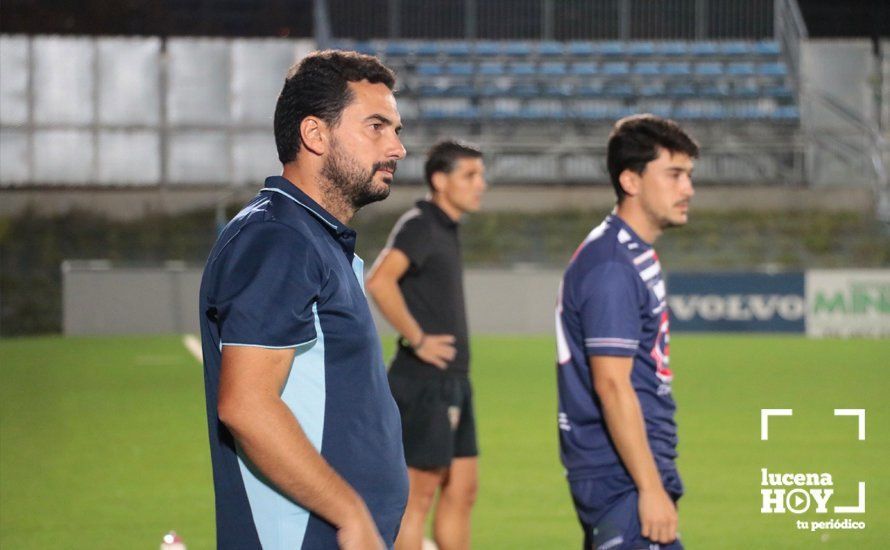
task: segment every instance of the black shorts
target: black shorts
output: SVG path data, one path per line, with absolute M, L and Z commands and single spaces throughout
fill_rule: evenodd
M 453 458 L 478 456 L 475 422 L 472 401 L 472 390 L 468 376 L 447 374 L 439 376 L 411 377 L 391 373 L 389 377 L 390 388 L 400 411 L 406 463 L 410 467 L 420 469 L 432 469 L 449 467 Z

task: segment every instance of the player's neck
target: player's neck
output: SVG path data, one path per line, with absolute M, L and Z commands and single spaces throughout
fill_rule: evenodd
M 626 224 L 644 241 L 650 245 L 654 245 L 656 241 L 660 236 L 663 231 L 659 225 L 653 222 L 642 208 L 627 199 L 616 207 L 615 213 Z
M 346 225 L 355 214 L 355 209 L 342 194 L 338 192 L 335 186 L 321 176 L 320 171 L 304 166 L 295 161 L 284 166 L 282 176 L 302 191 L 335 218 Z
M 464 212 L 450 202 L 440 193 L 435 193 L 427 199 L 441 209 L 447 216 L 455 222 L 459 222 Z

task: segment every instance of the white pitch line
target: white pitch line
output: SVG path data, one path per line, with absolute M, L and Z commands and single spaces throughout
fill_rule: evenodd
M 182 342 L 185 347 L 199 363 L 203 363 L 203 354 L 200 340 L 195 335 L 189 334 L 184 334 L 182 340 Z

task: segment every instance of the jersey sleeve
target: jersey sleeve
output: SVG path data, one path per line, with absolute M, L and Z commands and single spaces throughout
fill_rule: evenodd
M 404 218 L 394 227 L 387 244 L 387 248 L 394 248 L 403 252 L 408 258 L 413 266 L 417 268 L 422 267 L 431 250 L 429 228 L 423 219 L 419 216 Z
M 316 338 L 314 305 L 320 293 L 323 270 L 317 254 L 304 237 L 285 225 L 272 222 L 259 222 L 246 225 L 225 248 L 216 261 L 220 262 L 216 296 L 218 320 L 222 345 L 238 345 L 277 348 L 297 347 Z
M 608 263 L 591 270 L 582 283 L 583 300 L 580 308 L 585 350 L 588 356 L 634 356 L 637 350 L 642 331 L 640 309 L 641 299 L 637 282 L 640 278 L 632 269 L 617 263 Z

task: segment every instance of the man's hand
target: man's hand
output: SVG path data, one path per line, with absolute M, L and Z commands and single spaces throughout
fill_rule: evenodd
M 362 513 L 356 514 L 355 518 L 346 523 L 338 529 L 337 536 L 339 547 L 344 550 L 386 550 L 387 546 L 383 541 L 369 512 L 365 508 Z
M 678 516 L 675 504 L 665 490 L 661 487 L 651 489 L 640 490 L 638 506 L 641 525 L 641 535 L 657 543 L 667 544 L 676 540 L 678 521 Z
M 413 343 L 414 354 L 422 360 L 435 366 L 443 370 L 447 368 L 448 363 L 454 359 L 456 354 L 455 339 L 454 335 L 440 334 L 423 334 L 419 343 Z

